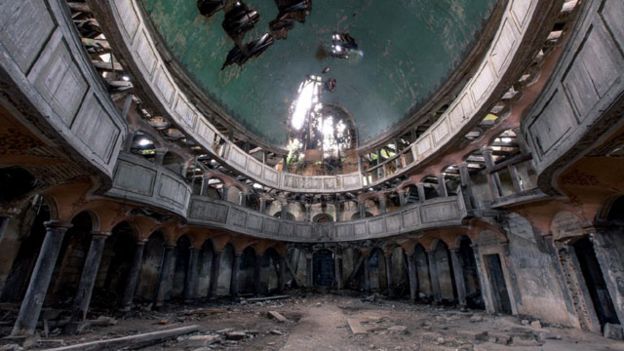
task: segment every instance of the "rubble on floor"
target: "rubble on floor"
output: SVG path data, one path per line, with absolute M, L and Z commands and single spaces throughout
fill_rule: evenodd
M 197 326 L 188 332 L 156 340 L 156 345 L 125 346 L 125 349 L 158 350 L 182 350 L 197 351 L 220 350 L 295 350 L 299 351 L 332 349 L 337 350 L 370 350 L 379 351 L 402 350 L 458 350 L 465 351 L 488 350 L 514 350 L 519 351 L 558 350 L 562 351 L 587 350 L 624 350 L 624 343 L 604 338 L 598 335 L 551 325 L 535 319 L 501 315 L 490 315 L 483 312 L 412 304 L 402 301 L 387 300 L 376 294 L 373 299 L 328 295 L 308 296 L 301 294 L 278 299 L 227 301 L 200 303 L 192 306 L 171 304 L 163 311 L 154 311 L 147 306 L 139 306 L 132 312 L 97 315 L 96 309 L 80 335 L 38 336 L 26 348 L 3 339 L 0 351 L 13 351 L 47 349 L 71 350 L 73 345 L 88 343 L 95 346 L 115 339 L 126 340 L 139 339 L 144 335 Z M 622 332 L 619 324 L 605 327 L 605 334 L 616 338 Z M 10 324 L 0 325 L 6 336 L 10 328 Z

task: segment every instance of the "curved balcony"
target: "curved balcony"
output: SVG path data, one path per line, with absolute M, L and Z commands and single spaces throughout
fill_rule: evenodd
M 186 218 L 189 207 L 190 196 L 192 191 L 190 186 L 176 173 L 162 166 L 157 165 L 141 157 L 121 152 L 114 174 L 112 187 L 105 195 L 143 204 L 166 210 Z
M 521 127 L 522 133 L 533 156 L 533 163 L 538 174 L 538 185 L 547 192 L 557 188 L 555 184 L 557 172 L 588 150 L 588 146 L 595 142 L 597 135 L 601 135 L 609 129 L 617 130 L 616 126 L 622 123 L 621 113 L 624 100 L 624 56 L 621 51 L 624 46 L 624 2 L 613 0 L 593 0 L 584 4 L 585 8 L 561 59 L 547 86 L 522 123 Z
M 551 15 L 553 3 L 549 1 L 509 1 L 502 17 L 501 24 L 493 42 L 476 72 L 442 116 L 408 148 L 405 165 L 401 170 L 376 179 L 356 173 L 333 176 L 302 176 L 279 172 L 246 153 L 214 128 L 209 121 L 209 116 L 204 116 L 193 104 L 178 84 L 168 66 L 170 57 L 154 38 L 135 0 L 118 0 L 114 1 L 90 1 L 90 5 L 98 14 L 98 19 L 123 60 L 148 98 L 183 131 L 213 156 L 234 169 L 257 182 L 276 189 L 294 192 L 325 193 L 353 191 L 376 185 L 400 175 L 437 155 L 480 122 L 489 109 L 518 77 L 521 72 L 511 67 L 521 67 L 532 58 L 532 46 L 545 28 L 536 28 L 546 16 Z
M 105 195 L 169 211 L 186 218 L 190 225 L 218 228 L 262 238 L 301 243 L 357 241 L 407 234 L 426 229 L 460 225 L 468 214 L 462 194 L 426 200 L 420 203 L 403 207 L 397 211 L 374 217 L 346 222 L 334 222 L 323 224 L 278 219 L 232 203 L 203 196 L 191 196 L 191 186 L 178 175 L 165 167 L 131 154 L 122 153 L 114 173 L 113 186 Z
M 0 13 L 0 54 L 3 58 L 0 62 L 0 88 L 2 92 L 2 105 L 17 109 L 16 115 L 20 115 L 30 124 L 35 126 L 53 140 L 61 140 L 62 150 L 72 156 L 77 153 L 79 162 L 94 168 L 108 177 L 112 176 L 118 154 L 127 131 L 127 126 L 111 100 L 109 94 L 85 53 L 63 1 L 24 0 L 3 2 Z

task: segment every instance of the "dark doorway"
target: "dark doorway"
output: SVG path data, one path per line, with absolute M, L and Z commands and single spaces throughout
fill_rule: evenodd
M 481 292 L 481 288 L 479 282 L 478 272 L 474 252 L 471 245 L 471 241 L 468 237 L 464 236 L 460 239 L 460 245 L 458 253 L 461 267 L 463 271 L 464 281 L 466 289 L 466 299 L 467 307 L 474 309 L 483 309 L 485 308 Z
M 484 255 L 484 259 L 490 282 L 492 289 L 492 295 L 495 311 L 498 312 L 508 314 L 512 314 L 511 305 L 507 289 L 500 259 L 499 254 L 493 254 L 489 255 Z
M 333 255 L 331 251 L 326 249 L 322 249 L 314 253 L 313 259 L 314 281 L 314 286 L 319 287 L 330 287 L 334 284 L 335 278 L 335 271 Z
M 583 276 L 597 315 L 597 317 L 602 327 L 607 323 L 620 324 L 617 316 L 601 270 L 594 250 L 593 243 L 586 237 L 577 241 L 573 244 Z

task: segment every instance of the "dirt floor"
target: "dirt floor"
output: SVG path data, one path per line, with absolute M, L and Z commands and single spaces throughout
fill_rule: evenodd
M 145 347 L 140 350 L 190 350 L 197 351 L 220 350 L 282 350 L 286 351 L 327 350 L 506 350 L 558 350 L 562 351 L 591 350 L 624 350 L 624 342 L 607 339 L 595 334 L 543 324 L 535 320 L 524 320 L 510 316 L 492 316 L 479 311 L 459 311 L 455 309 L 409 304 L 405 302 L 326 295 L 305 296 L 299 295 L 287 299 L 267 302 L 218 304 L 203 304 L 191 307 L 171 305 L 169 311 L 136 311 L 109 321 L 115 325 L 89 327 L 79 336 L 69 337 L 61 335 L 52 336 L 60 331 L 52 329 L 49 336 L 34 343 L 31 349 L 43 349 L 188 325 L 198 325 L 199 332 L 178 337 L 157 345 Z M 288 320 L 281 322 L 269 315 L 269 311 L 276 312 Z M 20 350 L 15 346 L 5 344 L 0 350 Z

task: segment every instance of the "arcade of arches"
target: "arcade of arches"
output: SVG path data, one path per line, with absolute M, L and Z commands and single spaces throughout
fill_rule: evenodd
M 274 3 L 218 1 L 110 0 L 0 0 L 0 309 L 9 311 L 0 320 L 0 332 L 17 340 L 49 331 L 46 311 L 62 311 L 61 334 L 79 334 L 95 310 L 118 316 L 132 316 L 139 308 L 160 311 L 191 306 L 219 306 L 250 298 L 305 293 L 318 298 L 337 295 L 433 306 L 450 310 L 522 318 L 609 339 L 624 338 L 624 0 L 501 0 L 412 2 L 391 8 L 401 30 L 378 18 L 390 10 L 377 4 L 312 4 L 307 0 L 275 1 L 278 18 L 269 24 L 253 19 L 253 11 L 270 11 Z M 236 11 L 248 11 L 233 32 L 229 21 Z

